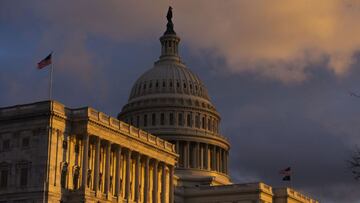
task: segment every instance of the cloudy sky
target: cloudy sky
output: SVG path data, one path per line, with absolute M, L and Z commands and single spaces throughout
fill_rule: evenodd
M 294 171 L 292 186 L 305 193 L 323 202 L 337 203 L 360 202 L 360 183 L 354 181 L 346 163 L 354 147 L 360 144 L 360 98 L 350 96 L 348 91 L 360 94 L 360 2 L 355 0 L 304 0 L 300 1 L 278 0 L 271 1 L 209 0 L 173 0 L 175 30 L 181 38 L 181 53 L 183 61 L 206 83 L 213 102 L 222 116 L 222 133 L 230 139 L 233 146 L 231 153 L 231 174 L 235 183 L 262 181 L 273 186 L 285 186 L 277 171 L 290 165 Z M 149 69 L 160 54 L 159 38 L 165 30 L 168 1 L 112 0 L 38 1 L 0 0 L 0 107 L 43 100 L 47 99 L 49 69 L 37 70 L 35 64 L 50 52 L 54 50 L 54 98 L 71 107 L 90 106 L 115 116 L 126 102 L 133 82 L 145 71 Z

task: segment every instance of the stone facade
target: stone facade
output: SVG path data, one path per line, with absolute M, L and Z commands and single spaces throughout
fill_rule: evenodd
M 0 156 L 2 189 L 0 187 L 0 202 L 122 202 L 173 202 L 174 166 L 178 156 L 175 152 L 174 145 L 155 136 L 88 107 L 76 109 L 70 109 L 55 101 L 47 101 L 32 104 L 9 107 L 0 109 L 0 140 L 2 144 Z

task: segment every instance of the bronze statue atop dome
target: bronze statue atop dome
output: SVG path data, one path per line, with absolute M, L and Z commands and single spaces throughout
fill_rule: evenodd
M 167 29 L 165 33 L 164 32 L 165 36 L 167 34 L 176 34 L 174 30 L 174 25 L 172 21 L 173 14 L 172 13 L 172 7 L 170 6 L 167 13 L 166 17 L 168 21 L 167 24 Z

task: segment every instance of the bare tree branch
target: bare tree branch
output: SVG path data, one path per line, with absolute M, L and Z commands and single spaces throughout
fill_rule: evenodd
M 352 155 L 350 160 L 348 160 L 349 167 L 353 174 L 355 179 L 358 180 L 360 180 L 360 150 L 357 146 L 353 153 L 353 155 Z

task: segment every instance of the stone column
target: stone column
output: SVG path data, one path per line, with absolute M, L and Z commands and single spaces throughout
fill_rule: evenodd
M 196 161 L 195 168 L 200 168 L 201 162 L 201 160 L 200 155 L 201 157 L 200 148 L 200 143 L 198 142 L 196 142 L 196 147 L 195 151 L 196 149 L 195 155 L 196 153 Z
M 87 176 L 88 164 L 88 160 L 89 142 L 89 136 L 86 134 L 84 134 L 83 137 L 83 153 L 82 170 L 82 187 L 85 189 L 87 186 Z
M 185 141 L 184 150 L 184 167 L 187 168 L 189 167 L 189 141 Z
M 226 159 L 225 157 L 226 161 L 226 174 L 229 174 L 228 166 L 229 162 L 228 163 L 229 159 L 229 156 L 227 151 L 226 153 Z
M 146 202 L 147 203 L 149 199 L 149 162 L 150 160 L 148 156 L 146 156 L 145 159 L 145 165 L 144 182 L 144 202 Z
M 116 171 L 115 188 L 115 194 L 118 198 L 119 199 L 121 193 L 120 192 L 120 186 L 121 188 L 120 184 L 121 170 L 122 165 L 121 167 L 121 150 L 122 150 L 120 146 L 118 146 L 116 150 Z
M 132 153 L 130 149 L 129 149 L 126 154 L 126 174 L 125 191 L 125 198 L 128 202 L 129 201 L 131 197 L 130 196 L 130 176 L 131 170 L 130 172 L 131 157 L 131 153 Z
M 105 146 L 106 151 L 105 154 L 106 152 L 105 173 L 105 188 L 104 193 L 108 195 L 106 196 L 109 196 L 110 182 L 110 162 L 111 148 L 111 144 L 112 143 L 108 142 L 106 148 Z
M 218 171 L 221 172 L 222 168 L 222 162 L 221 155 L 222 151 L 221 150 L 223 149 L 219 148 L 218 149 Z
M 164 163 L 162 163 L 162 172 L 161 187 L 161 203 L 166 203 L 166 164 Z
M 212 157 L 211 155 L 212 163 L 211 162 L 212 168 L 211 166 L 212 170 L 216 170 L 216 149 L 215 145 L 212 145 Z
M 153 194 L 152 198 L 153 196 L 153 201 L 151 202 L 156 203 L 158 202 L 158 161 L 156 160 L 154 160 L 153 173 Z
M 193 168 L 197 168 L 197 159 L 198 161 L 197 152 L 196 144 L 194 148 L 193 143 L 192 145 L 190 141 L 189 147 L 190 145 L 190 151 L 191 155 L 189 155 L 193 158 L 192 160 L 191 167 Z M 189 158 L 190 160 L 190 157 Z
M 220 151 L 218 147 L 216 149 L 217 158 L 216 156 L 217 160 L 217 171 L 220 171 L 220 162 L 221 164 L 220 157 Z
M 94 185 L 93 183 L 94 188 L 93 188 L 95 192 L 97 192 L 99 188 L 99 174 L 100 158 L 100 139 L 98 136 L 96 139 L 95 148 L 96 146 L 95 151 L 95 161 L 94 168 L 95 166 L 94 173 Z
M 139 153 L 138 155 L 137 153 L 136 158 L 135 175 L 135 201 L 138 202 L 140 198 L 139 183 L 140 185 L 140 169 L 141 165 L 140 158 L 141 158 Z
M 205 154 L 204 159 L 205 165 L 205 169 L 210 170 L 209 160 L 208 149 L 208 145 L 206 142 L 205 147 Z
M 173 166 L 169 166 L 169 203 L 174 203 L 174 168 Z
M 175 144 L 176 154 L 177 152 L 180 156 L 180 157 L 183 155 L 180 155 L 180 152 L 179 148 L 180 150 L 179 145 L 179 141 L 177 140 L 176 139 Z M 179 157 L 178 163 L 177 161 L 176 166 L 179 166 L 180 159 Z

